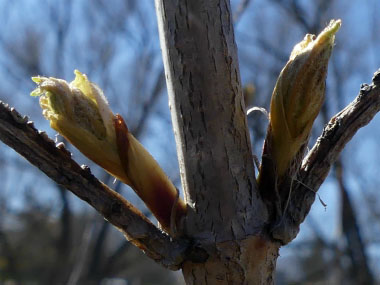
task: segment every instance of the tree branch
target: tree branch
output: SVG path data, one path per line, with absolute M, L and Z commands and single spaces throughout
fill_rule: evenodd
M 52 140 L 48 138 L 45 132 L 37 131 L 28 117 L 21 117 L 17 111 L 0 101 L 0 140 L 15 150 L 57 183 L 63 186 L 93 207 L 124 234 L 128 240 L 141 249 L 151 258 L 168 268 L 176 270 L 184 260 L 187 253 L 191 252 L 190 243 L 186 240 L 173 240 L 154 226 L 141 212 L 120 195 L 94 177 L 87 166 L 80 167 L 71 157 L 71 153 L 66 150 L 63 144 L 56 145 Z M 198 253 L 197 257 L 203 256 Z
M 177 148 L 182 183 L 188 208 L 186 223 L 186 234 L 192 237 L 213 242 L 242 238 L 260 231 L 267 218 L 265 207 L 259 196 L 254 175 L 254 169 L 241 86 L 237 54 L 229 1 L 218 0 L 204 1 L 189 1 L 156 0 L 156 6 L 160 39 L 167 81 L 168 93 Z
M 315 199 L 315 195 L 322 183 L 326 178 L 333 163 L 336 161 L 344 147 L 352 138 L 360 128 L 368 124 L 380 110 L 380 69 L 374 73 L 372 85 L 362 84 L 359 95 L 347 107 L 330 119 L 329 123 L 325 127 L 322 134 L 318 139 L 316 143 L 304 159 L 297 178 L 293 183 L 293 187 L 288 207 L 280 225 L 276 225 L 272 230 L 272 236 L 276 239 L 280 240 L 283 244 L 287 244 L 296 237 L 299 231 L 299 225 L 303 222 L 309 211 Z

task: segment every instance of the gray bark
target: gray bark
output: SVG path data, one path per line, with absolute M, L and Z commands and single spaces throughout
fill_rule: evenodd
M 247 234 L 255 234 L 264 220 L 265 210 L 258 195 L 255 179 L 253 162 L 240 81 L 236 48 L 228 1 L 157 1 L 161 40 L 169 94 L 169 100 L 177 145 L 183 186 L 190 209 L 186 226 L 186 233 L 194 237 L 207 238 L 218 241 L 224 241 L 243 237 Z
M 271 283 L 279 244 L 271 241 L 264 235 L 263 226 L 268 221 L 267 211 L 260 197 L 257 189 L 240 79 L 236 48 L 229 1 L 190 1 L 156 0 L 158 23 L 169 96 L 169 101 L 177 147 L 182 183 L 188 208 L 188 212 L 183 231 L 185 236 L 194 240 L 207 251 L 210 257 L 205 263 L 186 262 L 183 267 L 183 273 L 188 284 L 217 284 Z

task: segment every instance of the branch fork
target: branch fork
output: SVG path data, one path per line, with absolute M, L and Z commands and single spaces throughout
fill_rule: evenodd
M 44 133 L 37 130 L 27 117 L 23 117 L 14 109 L 0 101 L 0 140 L 14 149 L 56 182 L 61 185 L 92 206 L 117 228 L 135 245 L 140 248 L 150 257 L 164 266 L 173 270 L 180 269 L 186 261 L 203 263 L 207 260 L 208 254 L 191 240 L 182 236 L 182 220 L 186 214 L 186 205 L 180 198 L 177 190 L 151 156 L 129 131 L 122 117 L 112 113 L 100 88 L 88 80 L 86 76 L 76 70 L 76 79 L 70 83 L 60 79 L 41 77 L 34 78 L 39 87 L 31 94 L 41 96 L 40 103 L 46 118 L 50 120 L 52 128 L 57 130 L 87 156 L 123 182 L 131 186 L 144 201 L 159 221 L 166 233 L 157 228 L 137 209 L 120 195 L 94 177 L 88 167 L 78 165 L 73 159 L 62 143 L 57 145 Z M 363 85 L 357 98 L 343 110 L 332 118 L 315 144 L 304 159 L 303 155 L 311 126 L 308 118 L 301 113 L 297 113 L 308 129 L 289 123 L 288 118 L 276 118 L 283 110 L 290 109 L 298 111 L 293 104 L 299 101 L 293 98 L 291 104 L 278 94 L 274 97 L 271 111 L 271 122 L 276 122 L 270 125 L 264 147 L 263 160 L 258 181 L 261 197 L 252 195 L 251 199 L 239 200 L 243 204 L 264 198 L 267 206 L 272 207 L 272 222 L 269 226 L 270 238 L 276 243 L 286 244 L 295 238 L 315 199 L 315 194 L 345 145 L 359 129 L 369 123 L 380 109 L 380 69 L 375 73 L 371 85 Z M 302 138 L 297 137 L 297 146 L 292 146 L 292 155 L 284 160 L 277 158 L 283 153 L 281 139 L 277 123 L 288 122 L 287 131 L 299 127 Z M 340 24 L 334 23 L 324 36 L 330 37 L 324 47 L 331 50 L 333 43 L 332 38 Z M 314 38 L 308 36 L 292 55 L 291 60 L 296 59 Z M 239 227 L 232 228 L 231 232 L 235 234 Z M 289 171 L 289 166 L 296 167 L 295 171 Z M 280 192 L 287 186 L 286 195 Z M 250 218 L 256 216 L 252 209 Z M 261 208 L 257 206 L 257 213 L 261 212 Z M 276 197 L 271 199 L 272 190 Z M 313 112 L 311 122 L 316 117 Z M 213 225 L 223 229 L 223 225 Z M 264 182 L 272 181 L 270 185 Z

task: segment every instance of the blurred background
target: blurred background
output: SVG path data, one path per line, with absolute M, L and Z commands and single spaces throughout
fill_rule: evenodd
M 0 0 L 0 100 L 12 106 L 35 122 L 37 128 L 46 131 L 51 138 L 62 142 L 43 117 L 37 99 L 28 95 L 35 88 L 30 76 L 42 75 L 74 80 L 73 70 L 77 68 L 103 89 L 114 112 L 122 114 L 133 134 L 144 144 L 180 189 L 180 182 L 176 151 L 169 111 L 153 0 L 49 0 Z M 0 142 L 0 284 L 184 284 L 180 272 L 172 272 L 161 268 L 128 243 L 122 235 L 86 204 L 53 182 L 8 147 Z M 342 18 L 343 25 L 337 36 L 328 72 L 326 102 L 316 122 L 310 145 L 312 146 L 327 120 L 354 99 L 363 83 L 370 83 L 373 74 L 380 66 L 380 0 L 315 0 L 231 0 L 247 109 L 255 105 L 268 109 L 270 97 L 277 77 L 288 58 L 293 46 L 304 38 L 305 33 L 318 34 L 331 19 Z M 358 284 L 356 280 L 366 280 L 366 284 L 380 284 L 380 197 L 378 189 L 380 182 L 379 115 L 350 142 L 320 190 L 319 195 L 297 238 L 281 250 L 277 268 L 277 284 Z M 66 144 L 79 164 L 88 164 L 96 176 L 118 191 L 149 216 L 147 209 L 128 187 L 117 182 L 68 144 Z M 251 114 L 248 118 L 254 152 L 259 156 L 268 123 L 264 115 L 259 112 Z

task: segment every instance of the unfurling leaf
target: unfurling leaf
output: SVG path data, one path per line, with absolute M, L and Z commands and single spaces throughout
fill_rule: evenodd
M 30 95 L 34 96 L 40 96 L 40 105 L 43 110 L 43 114 L 50 122 L 50 126 L 57 131 L 89 158 L 121 181 L 131 186 L 152 212 L 165 230 L 169 232 L 172 227 L 171 221 L 174 208 L 177 224 L 185 213 L 186 207 L 183 201 L 177 198 L 177 190 L 155 160 L 129 131 L 121 116 L 113 114 L 101 89 L 96 85 L 88 80 L 85 74 L 75 71 L 76 79 L 70 83 L 60 79 L 43 77 L 32 77 L 33 81 L 39 85 Z
M 328 63 L 334 43 L 335 38 L 335 34 L 339 29 L 341 25 L 341 20 L 332 20 L 328 26 L 316 37 L 313 35 L 307 34 L 303 40 L 295 46 L 290 56 L 289 60 L 281 72 L 278 79 L 272 95 L 270 109 L 270 122 L 263 154 L 263 164 L 261 168 L 259 179 L 259 183 L 266 171 L 264 163 L 265 157 L 270 157 L 272 166 L 275 173 L 271 175 L 278 179 L 285 175 L 292 176 L 300 164 L 304 150 L 307 144 L 313 123 L 321 108 L 325 97 L 325 81 L 327 74 Z

